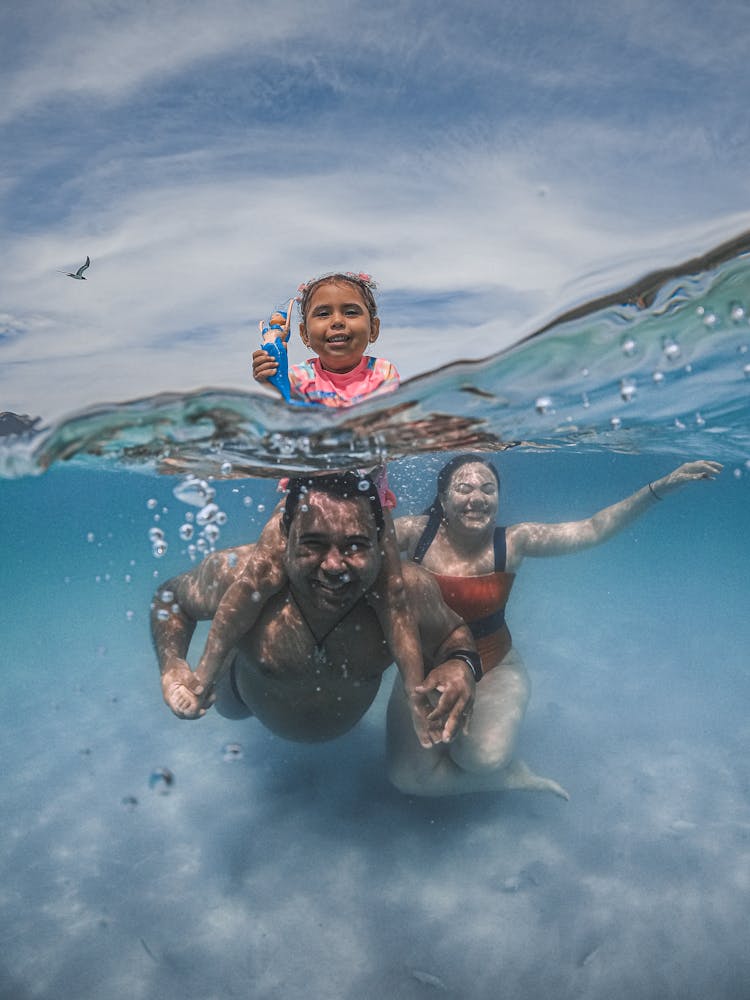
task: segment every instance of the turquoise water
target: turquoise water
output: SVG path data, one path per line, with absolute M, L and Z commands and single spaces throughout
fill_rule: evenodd
M 674 275 L 645 307 L 608 304 L 565 322 L 503 355 L 413 380 L 396 396 L 347 414 L 294 414 L 259 397 L 218 391 L 97 407 L 2 448 L 0 485 L 4 660 L 0 997 L 49 1000 L 376 997 L 730 998 L 747 996 L 746 916 L 750 881 L 750 669 L 748 399 L 750 265 L 741 253 L 700 274 Z M 587 516 L 691 458 L 716 458 L 726 466 L 719 480 L 685 487 L 600 548 L 559 559 L 525 562 L 507 612 L 514 640 L 532 675 L 533 692 L 519 750 L 532 767 L 566 785 L 571 802 L 518 792 L 429 801 L 403 797 L 388 785 L 384 767 L 384 711 L 392 673 L 364 721 L 340 740 L 317 746 L 286 743 L 250 721 L 230 722 L 211 712 L 200 722 L 180 722 L 163 706 L 147 625 L 149 601 L 158 581 L 192 565 L 180 528 L 189 509 L 172 494 L 185 469 L 215 475 L 216 501 L 226 515 L 217 546 L 254 538 L 275 497 L 280 472 L 389 455 L 401 513 L 419 510 L 430 499 L 436 471 L 455 449 L 477 444 L 494 450 L 503 479 L 502 520 L 566 520 Z M 163 532 L 167 552 L 154 555 L 153 528 Z

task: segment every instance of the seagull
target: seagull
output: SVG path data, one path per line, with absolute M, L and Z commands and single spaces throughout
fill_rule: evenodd
M 82 280 L 87 280 L 83 274 L 83 273 L 90 265 L 90 258 L 88 255 L 85 262 L 75 273 L 71 272 L 67 272 L 67 276 L 75 279 Z

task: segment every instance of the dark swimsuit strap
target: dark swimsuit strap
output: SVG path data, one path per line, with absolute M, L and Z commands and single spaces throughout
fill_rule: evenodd
M 421 536 L 417 542 L 412 559 L 416 563 L 421 564 L 425 554 L 434 540 L 441 523 L 441 517 L 434 512 L 430 516 Z M 493 534 L 494 557 L 494 572 L 505 572 L 507 552 L 505 527 L 497 526 Z
M 429 516 L 427 523 L 420 537 L 417 542 L 412 559 L 416 564 L 421 564 L 424 556 L 435 538 L 441 522 L 441 518 L 437 512 L 433 511 Z

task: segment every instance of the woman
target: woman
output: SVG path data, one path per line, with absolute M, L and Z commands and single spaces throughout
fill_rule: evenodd
M 686 463 L 623 500 L 581 521 L 552 524 L 522 522 L 506 528 L 496 528 L 500 485 L 498 473 L 490 461 L 477 454 L 463 454 L 453 459 L 439 472 L 436 497 L 425 515 L 398 518 L 395 523 L 401 551 L 435 575 L 446 603 L 462 616 L 470 627 L 481 656 L 484 675 L 477 685 L 471 726 L 451 743 L 425 749 L 419 745 L 411 729 L 408 705 L 401 681 L 397 677 L 388 707 L 388 763 L 391 780 L 403 793 L 429 796 L 519 788 L 550 791 L 567 799 L 569 795 L 554 781 L 534 775 L 523 762 L 512 757 L 531 689 L 526 669 L 513 646 L 503 612 L 516 575 L 525 557 L 563 555 L 602 543 L 688 482 L 717 477 L 723 466 L 710 460 Z

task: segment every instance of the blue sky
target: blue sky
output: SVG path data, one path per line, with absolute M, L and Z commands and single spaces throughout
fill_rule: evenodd
M 750 9 L 740 0 L 707 6 L 683 2 L 465 3 L 253 2 L 30 2 L 0 13 L 0 143 L 0 229 L 5 266 L 0 274 L 0 408 L 54 417 L 86 404 L 206 385 L 252 387 L 247 372 L 257 321 L 309 276 L 332 269 L 368 270 L 379 282 L 383 329 L 379 350 L 409 376 L 460 357 L 480 357 L 500 349 L 567 305 L 741 231 L 748 223 L 748 36 Z M 76 269 L 88 253 L 92 260 L 87 283 L 72 281 L 59 272 Z M 304 356 L 296 340 L 292 358 Z

